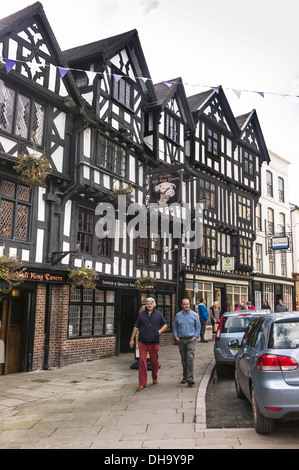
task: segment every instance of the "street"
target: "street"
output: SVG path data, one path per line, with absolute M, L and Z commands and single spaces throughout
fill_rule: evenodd
M 232 366 L 223 377 L 218 377 L 214 368 L 207 388 L 206 403 L 206 418 L 207 428 L 215 429 L 226 428 L 254 428 L 253 423 L 251 405 L 246 399 L 244 400 L 238 398 L 235 390 L 234 375 L 234 370 Z M 283 436 L 289 431 L 299 431 L 299 421 L 286 422 L 278 421 L 275 424 L 275 433 L 276 437 L 280 432 Z

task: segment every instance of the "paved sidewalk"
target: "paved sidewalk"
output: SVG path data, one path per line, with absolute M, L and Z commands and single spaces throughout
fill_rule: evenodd
M 180 384 L 182 369 L 177 345 L 160 346 L 160 356 L 159 385 L 152 385 L 150 370 L 148 389 L 141 392 L 136 391 L 138 384 L 138 370 L 129 368 L 135 361 L 133 353 L 73 365 L 51 370 L 0 376 L 0 449 L 250 449 L 255 448 L 270 449 L 299 448 L 299 432 L 287 430 L 270 436 L 260 436 L 252 429 L 207 429 L 205 418 L 205 392 L 213 366 L 213 341 L 197 344 L 195 367 L 196 386 L 192 388 Z

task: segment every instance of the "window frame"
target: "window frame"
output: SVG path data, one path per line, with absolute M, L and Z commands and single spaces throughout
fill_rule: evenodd
M 220 148 L 221 138 L 220 134 L 211 127 L 207 125 L 206 126 L 205 134 L 206 140 L 206 150 L 209 156 L 211 156 L 214 158 L 220 159 Z
M 29 242 L 31 238 L 31 231 L 32 203 L 33 205 L 32 196 L 32 192 L 29 186 L 22 182 L 11 180 L 10 178 L 2 177 L 0 179 L 0 208 L 2 209 L 2 202 L 7 201 L 13 205 L 11 220 L 11 226 L 10 235 L 6 235 L 0 232 L 0 237 L 11 240 L 15 240 L 19 242 Z M 17 227 L 18 213 L 18 208 L 20 205 L 28 208 L 28 213 L 26 227 L 26 238 L 16 238 Z M 3 183 L 6 182 L 14 185 L 14 196 L 3 195 Z M 21 186 L 29 190 L 29 201 L 24 200 L 19 197 L 19 192 Z M 4 212 L 1 209 L 0 218 L 0 224 L 2 221 L 2 217 Z
M 165 136 L 169 139 L 176 144 L 179 144 L 180 140 L 180 122 L 177 116 L 176 116 L 168 110 L 165 113 Z
M 284 178 L 280 177 L 278 177 L 278 198 L 279 202 L 285 202 L 285 197 L 284 182 Z
M 45 139 L 45 128 L 47 113 L 47 107 L 39 101 L 34 99 L 34 98 L 22 93 L 18 90 L 4 84 L 4 95 L 6 90 L 10 90 L 13 94 L 12 102 L 10 110 L 11 117 L 9 129 L 8 130 L 3 126 L 1 122 L 4 117 L 6 100 L 1 104 L 0 111 L 0 130 L 26 142 L 32 142 L 37 148 L 43 148 Z M 21 105 L 20 96 L 29 101 L 29 111 L 26 118 L 28 121 L 26 124 L 26 136 L 22 135 L 22 133 L 16 131 L 17 124 L 21 118 L 20 103 Z M 43 116 L 42 123 L 43 124 L 36 129 L 40 129 L 41 136 L 38 141 L 35 137 L 34 120 L 37 113 L 35 110 L 38 106 L 43 110 L 42 113 Z M 23 114 L 23 118 L 25 121 L 25 117 Z
M 267 196 L 272 197 L 273 197 L 273 175 L 271 171 L 267 170 L 266 171 L 266 192 Z
M 122 178 L 127 179 L 128 168 L 128 157 L 126 149 L 115 142 L 98 133 L 97 144 L 96 165 L 103 168 L 111 173 L 116 174 Z
M 114 290 L 103 289 L 89 290 L 81 288 L 77 288 L 70 291 L 68 319 L 68 339 L 95 337 L 104 337 L 113 335 L 115 336 L 115 296 L 116 295 Z M 91 311 L 91 317 L 90 330 L 86 334 L 83 332 L 84 324 L 84 306 L 89 308 L 90 313 Z M 70 327 L 74 326 L 74 322 L 70 323 L 73 318 L 76 319 L 76 317 L 72 317 L 71 312 L 71 307 L 79 307 L 77 319 L 78 319 L 77 330 L 75 330 L 75 334 L 70 333 Z M 102 329 L 101 333 L 95 333 L 96 323 L 100 325 L 102 324 Z M 107 323 L 107 319 L 111 320 L 111 313 L 107 313 L 113 308 L 113 322 Z M 103 314 L 98 315 L 100 311 L 96 312 L 96 307 L 103 307 Z M 110 294 L 113 293 L 113 300 L 107 300 L 108 294 Z M 108 325 L 113 324 L 113 332 L 108 329 Z M 103 294 L 102 301 L 99 294 Z M 77 300 L 75 300 L 75 296 L 77 296 Z M 97 322 L 97 318 L 101 320 Z
M 113 86 L 112 95 L 113 99 L 131 111 L 133 111 L 133 104 L 134 88 L 132 83 L 127 78 L 123 77 L 118 80 L 117 81 L 115 77 L 113 77 Z

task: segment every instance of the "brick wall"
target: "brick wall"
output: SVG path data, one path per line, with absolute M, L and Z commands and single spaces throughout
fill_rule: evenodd
M 57 367 L 79 362 L 96 359 L 102 357 L 115 354 L 115 336 L 70 339 L 67 337 L 68 329 L 69 289 L 67 285 L 52 286 L 51 305 L 50 340 L 49 343 L 49 357 L 48 361 L 49 367 Z M 39 284 L 37 288 L 37 293 L 33 359 L 33 370 L 37 370 L 43 368 L 45 351 L 45 341 L 46 337 L 45 332 L 46 294 L 46 285 Z

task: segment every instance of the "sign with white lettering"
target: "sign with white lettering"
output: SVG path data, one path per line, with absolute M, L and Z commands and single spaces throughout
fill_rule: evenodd
M 234 257 L 222 257 L 222 270 L 225 271 L 233 271 L 234 269 Z

